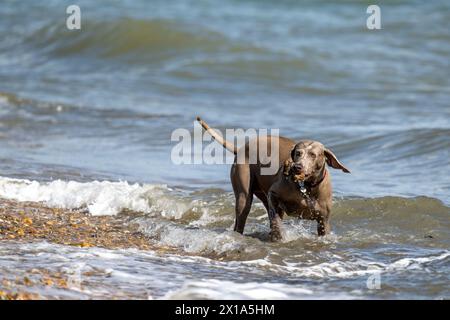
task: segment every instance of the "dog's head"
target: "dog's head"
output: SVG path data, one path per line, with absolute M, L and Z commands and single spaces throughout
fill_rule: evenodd
M 331 168 L 340 169 L 344 172 L 351 173 L 337 158 L 332 151 L 324 147 L 324 145 L 319 142 L 310 140 L 302 140 L 295 145 L 291 152 L 292 164 L 292 170 L 295 175 L 303 176 L 305 181 L 313 181 L 317 179 L 322 172 L 326 162 Z

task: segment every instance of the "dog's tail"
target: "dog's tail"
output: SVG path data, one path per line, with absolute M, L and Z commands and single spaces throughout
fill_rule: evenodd
M 233 144 L 232 144 L 224 139 L 220 134 L 213 129 L 209 127 L 210 126 L 199 117 L 195 118 L 201 125 L 213 138 L 215 140 L 219 143 L 225 148 L 231 152 L 236 155 L 237 151 Z

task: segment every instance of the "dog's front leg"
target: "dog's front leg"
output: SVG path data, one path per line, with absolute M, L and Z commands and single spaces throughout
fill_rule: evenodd
M 330 233 L 331 229 L 330 220 L 329 222 L 330 214 L 330 209 L 331 205 L 324 205 L 323 207 L 319 206 L 319 208 L 317 211 L 317 219 L 316 217 L 317 224 L 317 228 L 318 236 L 324 236 Z
M 279 206 L 279 201 L 275 193 L 271 192 L 269 192 L 269 208 L 268 212 L 269 214 L 270 228 L 271 230 L 269 236 L 271 241 L 276 242 L 281 240 L 282 238 L 281 226 L 282 222 L 281 218 L 282 216 L 282 211 Z

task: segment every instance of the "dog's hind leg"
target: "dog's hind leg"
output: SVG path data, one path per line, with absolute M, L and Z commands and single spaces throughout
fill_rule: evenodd
M 235 221 L 234 231 L 238 232 L 242 234 L 243 233 L 247 217 L 250 211 L 253 199 L 253 193 L 251 189 L 251 178 L 250 169 L 248 165 L 244 164 L 233 164 L 231 171 L 231 180 L 236 200 L 235 208 L 235 212 L 236 216 Z

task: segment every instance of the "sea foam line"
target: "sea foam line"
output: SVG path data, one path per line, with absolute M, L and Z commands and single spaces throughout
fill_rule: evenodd
M 74 181 L 67 181 L 57 180 L 46 183 L 21 179 L 16 179 L 0 177 L 0 197 L 7 199 L 23 202 L 27 201 L 34 202 L 41 202 L 48 206 L 67 209 L 87 208 L 90 214 L 95 215 L 115 215 L 126 209 L 131 211 L 149 213 L 155 213 L 173 218 L 180 218 L 190 207 L 190 203 L 174 197 L 170 192 L 171 190 L 164 185 L 136 184 L 130 184 L 125 181 L 114 182 L 104 181 L 96 181 L 83 183 Z

